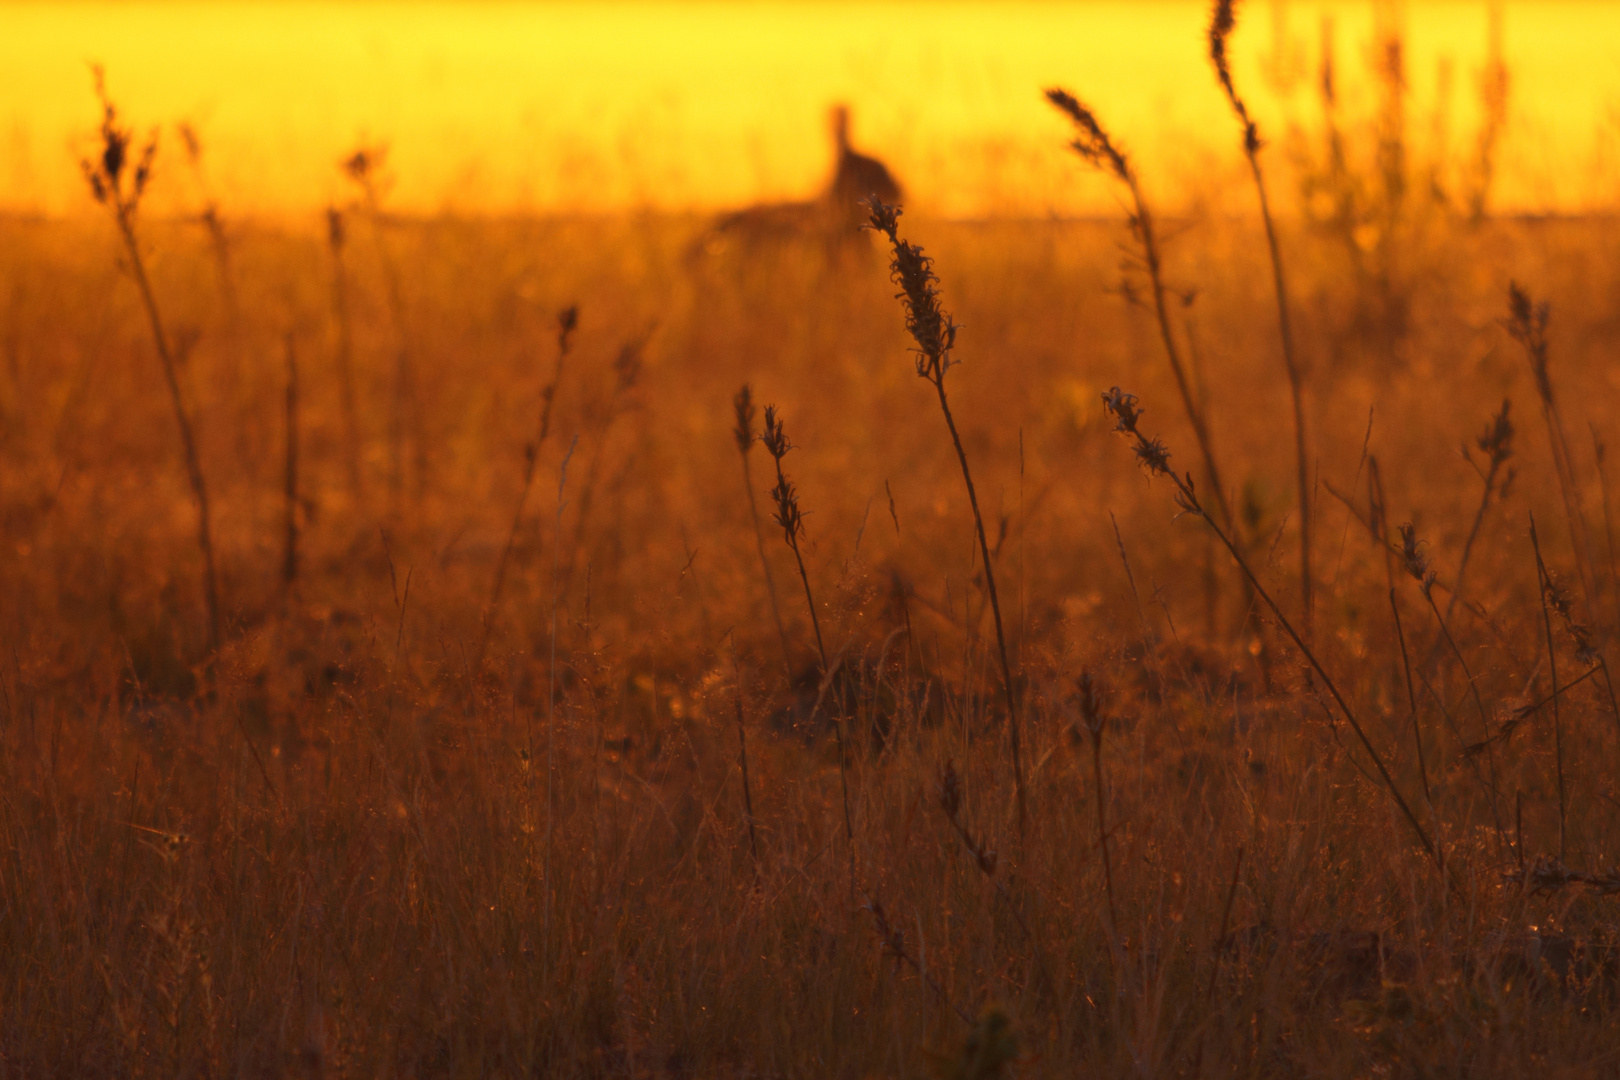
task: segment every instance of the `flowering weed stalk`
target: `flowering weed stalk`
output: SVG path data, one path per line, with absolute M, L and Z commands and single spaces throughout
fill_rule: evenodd
M 1311 668 L 1320 679 L 1370 758 L 1397 807 L 1415 833 L 1422 849 L 1443 868 L 1437 848 L 1400 791 L 1381 756 L 1372 744 L 1348 703 L 1313 652 L 1267 592 L 1231 538 L 1210 516 L 1199 500 L 1192 477 L 1176 473 L 1169 464 L 1170 453 L 1163 440 L 1142 434 L 1138 426 L 1143 412 L 1137 405 L 1137 398 L 1115 386 L 1103 396 L 1105 410 L 1116 418 L 1115 431 L 1129 439 L 1140 464 L 1153 476 L 1168 477 L 1175 489 L 1175 502 L 1183 512 L 1201 518 L 1231 555 L 1250 586 L 1304 656 Z
M 937 276 L 932 269 L 932 261 L 920 247 L 898 237 L 899 206 L 888 206 L 874 195 L 868 200 L 871 227 L 886 236 L 892 248 L 891 277 L 901 288 L 900 298 L 906 314 L 906 328 L 916 342 L 916 373 L 934 387 L 959 461 L 976 526 L 996 634 L 1006 702 L 1020 829 L 1028 812 L 1021 755 L 1017 694 L 1011 671 L 991 553 L 966 454 L 951 411 L 945 386 L 945 374 L 955 362 L 951 356 L 958 327 L 940 305 Z
M 1216 0 L 1208 35 L 1210 57 L 1219 82 L 1243 129 L 1243 147 L 1257 191 L 1272 269 L 1284 363 L 1291 391 L 1295 433 L 1297 496 L 1300 521 L 1300 570 L 1305 632 L 1309 636 L 1313 615 L 1313 602 L 1310 487 L 1306 428 L 1303 401 L 1303 378 L 1294 343 L 1283 264 L 1259 154 L 1264 144 L 1242 98 L 1238 95 L 1229 65 L 1228 40 L 1236 24 L 1235 0 Z
M 101 153 L 95 160 L 82 160 L 81 167 L 95 200 L 111 212 L 128 258 L 127 266 L 142 299 L 174 413 L 188 477 L 197 511 L 197 539 L 203 562 L 204 588 L 211 649 L 219 649 L 222 633 L 209 494 L 192 425 L 178 377 L 181 360 L 167 335 L 140 249 L 136 227 L 137 211 L 151 177 L 157 147 L 155 136 L 144 145 L 138 159 L 131 159 L 133 132 L 120 125 L 117 112 L 106 91 L 103 69 L 95 66 L 93 73 L 95 88 L 103 113 L 100 129 Z

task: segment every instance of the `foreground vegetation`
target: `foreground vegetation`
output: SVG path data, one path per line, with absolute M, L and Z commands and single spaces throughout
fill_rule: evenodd
M 1616 431 L 1617 220 L 1494 220 L 1463 200 L 1350 186 L 1347 171 L 1332 213 L 1282 216 L 1285 290 L 1250 204 L 1236 194 L 1160 226 L 1151 256 L 1140 202 L 1133 221 L 952 223 L 875 211 L 887 237 L 713 236 L 680 218 L 410 222 L 388 216 L 375 151 L 348 162 L 358 200 L 322 228 L 140 219 L 139 147 L 91 163 L 115 223 L 4 221 L 0 665 L 0 1071 L 13 1075 L 985 1076 L 990 1075 L 1586 1075 L 1615 1068 L 1620 805 L 1611 769 L 1620 732 L 1607 655 L 1620 607 L 1605 447 Z M 1130 181 L 1128 162 L 1057 97 L 1106 181 Z

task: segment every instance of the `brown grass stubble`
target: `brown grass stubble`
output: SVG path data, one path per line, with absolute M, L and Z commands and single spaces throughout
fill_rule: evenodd
M 958 226 L 918 219 L 914 226 L 951 271 L 964 445 L 978 468 L 987 538 L 1021 527 L 1031 551 L 1023 671 L 1032 826 L 1011 879 L 984 866 L 1016 833 L 1015 799 L 994 736 L 998 666 L 964 525 L 961 476 L 917 403 L 881 258 L 809 299 L 771 275 L 729 275 L 723 291 L 654 292 L 691 233 L 681 221 L 399 224 L 391 238 L 418 323 L 423 415 L 440 453 L 416 510 L 381 538 L 350 500 L 341 371 L 311 343 L 300 351 L 299 602 L 280 607 L 278 524 L 253 518 L 239 477 L 219 478 L 216 542 L 235 627 L 218 652 L 213 698 L 197 695 L 193 559 L 160 384 L 114 359 L 140 356 L 141 313 L 77 226 L 8 222 L 7 484 L 0 859 L 0 1059 L 19 1074 L 273 1074 L 852 1075 L 920 1070 L 923 1048 L 960 1046 L 964 1015 L 1000 1001 L 1033 1073 L 1361 1074 L 1378 1069 L 1520 1075 L 1527 1060 L 1591 1068 L 1611 1054 L 1607 879 L 1619 823 L 1601 764 L 1613 757 L 1614 719 L 1572 627 L 1595 622 L 1565 590 L 1546 611 L 1524 520 L 1566 518 L 1551 459 L 1528 447 L 1473 545 L 1468 592 L 1445 619 L 1459 651 L 1411 649 L 1412 695 L 1389 613 L 1383 551 L 1346 515 L 1323 514 L 1316 649 L 1402 793 L 1434 788 L 1419 822 L 1443 837 L 1450 891 L 1415 844 L 1363 747 L 1290 664 L 1269 695 L 1247 653 L 1195 637 L 1197 519 L 1177 519 L 1130 465 L 1090 401 L 1128 369 L 1150 403 L 1176 394 L 1151 351 L 1128 351 L 1145 315 L 1111 298 L 1117 225 Z M 1552 370 L 1567 423 L 1612 427 L 1597 350 L 1615 276 L 1593 275 L 1612 223 L 1458 229 L 1453 275 L 1417 297 L 1409 370 L 1345 366 L 1318 392 L 1359 406 L 1314 418 L 1323 472 L 1354 488 L 1369 403 L 1390 518 L 1413 520 L 1437 566 L 1454 565 L 1477 520 L 1478 494 L 1453 451 L 1508 397 L 1536 400 L 1499 324 L 1508 277 L 1535 281 L 1570 327 Z M 747 379 L 790 408 L 811 452 L 793 459 L 812 522 L 806 560 L 832 641 L 852 640 L 849 792 L 866 896 L 852 903 L 833 841 L 846 831 L 828 739 L 792 727 L 775 626 L 756 617 L 762 578 L 747 508 L 736 487 L 729 397 Z M 462 708 L 497 564 L 503 558 L 557 310 L 578 299 L 588 312 L 540 476 L 616 397 L 614 328 L 664 320 L 637 397 L 603 456 L 575 584 L 557 583 L 554 535 L 574 536 L 577 474 L 518 531 L 475 711 Z M 1200 301 L 1218 349 L 1227 469 L 1248 484 L 1288 484 L 1287 391 L 1264 362 L 1271 303 L 1214 280 Z M 395 360 L 385 274 L 353 253 L 349 285 L 362 450 L 383 462 Z M 1486 799 L 1453 732 L 1478 691 L 1490 724 L 1544 698 L 1548 625 L 1558 656 L 1559 713 L 1531 712 L 1494 746 L 1515 848 L 1504 867 Z M 331 308 L 318 237 L 264 232 L 242 243 L 242 301 L 282 290 L 315 317 Z M 182 322 L 207 323 L 180 281 L 209 255 L 177 231 L 152 284 Z M 1245 280 L 1265 275 L 1211 220 L 1193 222 L 1167 256 L 1186 274 L 1204 244 Z M 1332 333 L 1336 278 L 1300 253 L 1301 332 Z M 1012 521 L 1007 488 L 1021 425 L 1030 443 L 1029 522 Z M 1088 669 L 1106 689 L 1107 738 L 1094 743 L 1073 680 Z M 1146 646 L 1105 510 L 1118 515 L 1152 629 Z M 880 645 L 901 622 L 898 576 L 918 643 L 879 664 Z M 1551 576 L 1579 581 L 1567 538 L 1540 538 Z M 753 811 L 744 813 L 736 723 L 742 701 Z M 867 518 L 890 480 L 899 534 Z M 552 734 L 556 766 L 542 779 L 529 731 Z M 1589 465 L 1571 449 L 1573 493 L 1591 498 Z M 1292 577 L 1264 554 L 1252 566 L 1261 586 Z M 742 681 L 704 627 L 737 641 Z M 947 761 L 958 777 L 949 817 L 937 803 Z M 1558 738 L 1568 826 L 1559 864 Z M 205 412 L 203 453 L 230 417 Z M 840 320 L 803 319 L 806 303 L 844 313 Z M 1192 433 L 1159 416 L 1172 447 Z

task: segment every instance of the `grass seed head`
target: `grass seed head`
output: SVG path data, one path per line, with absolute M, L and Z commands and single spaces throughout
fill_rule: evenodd
M 954 762 L 948 760 L 943 770 L 939 792 L 940 807 L 949 819 L 955 820 L 961 809 L 961 786 L 959 777 L 954 767 Z
M 1077 683 L 1076 703 L 1080 716 L 1081 724 L 1088 737 L 1095 745 L 1100 746 L 1106 727 L 1106 718 L 1102 712 L 1100 686 L 1088 670 L 1083 671 Z
M 756 408 L 753 402 L 750 385 L 745 383 L 734 397 L 733 404 L 735 421 L 734 434 L 740 452 L 746 456 L 756 438 L 753 432 Z
M 1236 25 L 1235 0 L 1216 0 L 1208 33 L 1209 54 L 1222 88 L 1244 128 L 1245 151 L 1250 154 L 1256 153 L 1262 146 L 1256 125 L 1235 88 L 1230 66 L 1229 39 Z
M 785 429 L 777 414 L 776 406 L 769 405 L 765 407 L 764 420 L 764 428 L 760 440 L 772 457 L 780 462 L 793 447 L 786 434 Z
M 1526 350 L 1541 399 L 1545 402 L 1552 402 L 1552 392 L 1548 368 L 1548 344 L 1546 331 L 1550 318 L 1550 304 L 1545 300 L 1537 302 L 1516 282 L 1509 282 L 1509 316 L 1505 323 L 1507 331 Z
M 919 376 L 938 381 L 953 363 L 949 355 L 954 346 L 958 327 L 941 307 L 937 285 L 938 279 L 932 268 L 932 261 L 920 247 L 898 237 L 898 221 L 902 212 L 901 207 L 886 205 L 875 195 L 866 200 L 869 211 L 869 227 L 884 234 L 889 239 L 893 252 L 890 266 L 891 278 L 902 290 L 897 296 L 903 303 L 906 314 L 906 328 L 917 343 L 917 371 Z
M 1422 549 L 1425 542 L 1416 538 L 1415 527 L 1410 523 L 1403 523 L 1398 529 L 1401 540 L 1401 550 L 1402 564 L 1407 574 L 1419 583 L 1427 595 L 1436 581 L 1436 574 L 1431 565 L 1429 557 Z
M 1509 417 L 1511 403 L 1510 399 L 1504 399 L 1501 411 L 1486 426 L 1476 442 L 1479 449 L 1486 454 L 1492 467 L 1498 467 L 1512 457 L 1512 440 L 1516 430 Z
M 571 305 L 559 311 L 557 319 L 557 338 L 560 353 L 566 355 L 570 349 L 572 336 L 578 325 L 578 305 Z
M 329 246 L 334 252 L 339 251 L 343 248 L 346 238 L 346 227 L 342 213 L 336 206 L 329 206 L 326 211 L 327 235 Z
M 1050 88 L 1044 92 L 1047 100 L 1072 121 L 1077 133 L 1070 146 L 1083 159 L 1094 166 L 1109 172 L 1122 182 L 1134 183 L 1127 157 L 1113 143 L 1093 112 L 1073 95 L 1060 88 Z

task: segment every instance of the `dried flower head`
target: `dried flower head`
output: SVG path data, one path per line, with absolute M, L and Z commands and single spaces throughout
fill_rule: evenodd
M 954 346 L 958 327 L 941 308 L 937 285 L 938 279 L 932 268 L 932 261 L 920 247 L 898 237 L 898 221 L 902 211 L 900 207 L 884 204 L 875 194 L 866 201 L 870 211 L 869 227 L 884 234 L 889 239 L 893 252 L 890 266 L 891 278 L 902 290 L 897 296 L 903 303 L 906 315 L 906 328 L 917 343 L 917 371 L 919 376 L 938 383 L 953 362 L 949 355 Z
M 880 901 L 870 898 L 863 908 L 871 914 L 877 932 L 881 942 L 884 955 L 894 957 L 897 970 L 901 963 L 909 960 L 904 940 L 904 933 L 889 922 L 884 908 Z
M 202 143 L 199 135 L 195 128 L 190 122 L 184 121 L 177 124 L 176 128 L 187 156 L 194 166 L 200 163 L 202 152 Z
M 785 428 L 777 415 L 776 407 L 772 404 L 765 407 L 763 432 L 760 440 L 772 457 L 779 462 L 793 447 L 785 432 Z
M 1544 590 L 1548 605 L 1558 616 L 1575 645 L 1577 658 L 1584 664 L 1591 665 L 1598 662 L 1598 656 L 1593 640 L 1591 628 L 1576 618 L 1572 598 L 1568 592 L 1548 570 L 1544 582 Z
M 1116 148 L 1092 111 L 1075 97 L 1061 88 L 1051 88 L 1045 91 L 1046 99 L 1069 118 L 1076 128 L 1077 135 L 1070 145 L 1082 158 L 1094 166 L 1110 172 L 1120 180 L 1128 184 L 1134 183 L 1128 160 L 1122 152 Z
M 157 137 L 155 132 L 143 148 L 129 181 L 125 183 L 133 138 L 132 130 L 120 125 L 116 108 L 107 94 L 103 69 L 98 65 L 91 68 L 95 92 L 102 107 L 102 119 L 99 131 L 101 149 L 97 159 L 81 159 L 81 167 L 96 202 L 111 206 L 120 215 L 133 214 L 149 181 L 157 147 Z
M 1552 392 L 1548 370 L 1548 346 L 1546 331 L 1550 318 L 1550 306 L 1547 301 L 1533 302 L 1528 293 L 1515 282 L 1511 282 L 1509 288 L 1509 317 L 1505 325 L 1510 335 L 1523 346 L 1529 358 L 1540 396 L 1544 402 L 1552 401 Z
M 342 168 L 354 180 L 362 184 L 366 183 L 379 171 L 386 160 L 387 148 L 384 144 L 376 147 L 361 147 L 342 162 Z
M 938 791 L 940 807 L 972 856 L 978 869 L 987 877 L 994 877 L 998 864 L 998 853 L 967 829 L 960 817 L 962 802 L 962 784 L 953 762 L 948 760 L 943 770 Z
M 557 321 L 558 346 L 560 353 L 566 355 L 570 350 L 572 336 L 578 325 L 578 305 L 570 305 L 558 312 Z
M 1418 581 L 1426 594 L 1430 591 L 1436 579 L 1436 573 L 1432 568 L 1428 556 L 1420 549 L 1425 542 L 1416 538 L 1415 527 L 1410 523 L 1403 523 L 1398 529 L 1401 540 L 1401 553 L 1403 567 L 1410 577 Z
M 1105 411 L 1117 418 L 1116 433 L 1136 434 L 1137 423 L 1143 412 L 1137 408 L 1137 395 L 1126 393 L 1116 386 L 1102 395 Z
M 1476 442 L 1480 450 L 1486 454 L 1493 469 L 1498 467 L 1512 457 L 1512 441 L 1515 429 L 1509 418 L 1511 403 L 1510 399 L 1504 399 L 1500 413 L 1487 424 Z
M 956 819 L 961 807 L 961 784 L 953 762 L 948 760 L 943 771 L 939 791 L 939 799 L 942 810 L 952 820 Z
M 769 493 L 776 507 L 772 518 L 783 530 L 786 541 L 795 548 L 803 533 L 803 517 L 796 490 L 782 471 L 781 461 L 793 447 L 778 416 L 774 405 L 768 405 L 765 410 L 764 430 L 760 440 L 776 462 L 777 482 Z
M 736 394 L 733 402 L 735 422 L 734 435 L 740 452 L 746 456 L 755 440 L 754 425 L 756 409 L 752 399 L 751 388 L 746 382 Z
M 1100 745 L 1106 726 L 1106 720 L 1101 709 L 1100 688 L 1090 671 L 1083 671 L 1076 685 L 1076 703 L 1080 717 L 1081 726 L 1093 743 Z
M 1102 395 L 1105 411 L 1116 418 L 1115 431 L 1135 440 L 1132 448 L 1137 457 L 1138 463 L 1147 468 L 1152 475 L 1172 475 L 1169 463 L 1170 454 L 1165 444 L 1157 437 L 1149 437 L 1140 432 L 1138 425 L 1144 410 L 1138 408 L 1136 396 L 1125 392 L 1116 386 Z
M 340 210 L 333 206 L 329 206 L 326 212 L 327 232 L 329 245 L 333 251 L 341 251 L 346 239 L 346 231 L 344 219 Z
M 1133 448 L 1140 464 L 1148 469 L 1151 474 L 1158 475 L 1169 473 L 1169 452 L 1162 440 L 1156 437 L 1150 438 L 1139 436 L 1138 442 Z
M 616 392 L 621 394 L 633 388 L 639 381 L 643 367 L 643 354 L 645 338 L 628 342 L 622 346 L 613 366 L 616 377 Z M 566 332 L 560 335 L 560 340 L 566 340 Z
M 785 538 L 790 545 L 795 545 L 803 535 L 803 515 L 800 509 L 796 490 L 793 484 L 784 476 L 779 475 L 777 484 L 771 489 L 770 493 L 776 508 L 773 514 L 773 520 L 783 529 Z

